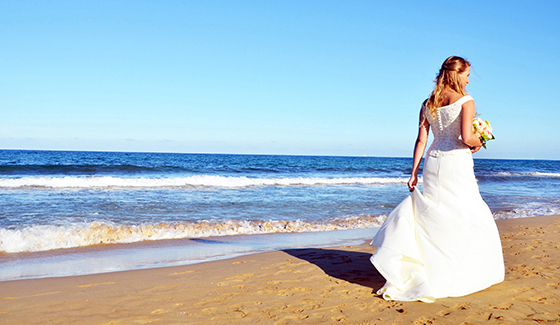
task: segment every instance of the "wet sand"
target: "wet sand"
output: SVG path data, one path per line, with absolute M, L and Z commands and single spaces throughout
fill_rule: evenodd
M 417 302 L 387 302 L 374 294 L 385 283 L 370 263 L 369 258 L 376 248 L 366 243 L 360 245 L 326 248 L 291 249 L 244 256 L 231 259 L 192 265 L 90 275 L 0 282 L 0 324 L 279 324 L 531 324 L 560 322 L 560 216 L 502 220 L 498 221 L 502 242 L 506 267 L 505 281 L 482 291 L 464 297 L 440 299 L 432 304 Z

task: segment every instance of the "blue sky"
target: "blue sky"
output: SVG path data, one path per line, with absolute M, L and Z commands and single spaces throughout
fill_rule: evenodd
M 444 59 L 452 54 L 466 57 L 473 64 L 468 91 L 475 99 L 478 112 L 492 123 L 497 138 L 476 156 L 482 158 L 519 158 L 560 159 L 560 119 L 558 95 L 560 68 L 560 1 L 474 1 L 462 2 L 434 1 L 212 1 L 5 1 L 0 2 L 0 149 L 86 150 L 212 153 L 383 156 L 411 157 L 420 105 L 432 89 L 434 77 Z

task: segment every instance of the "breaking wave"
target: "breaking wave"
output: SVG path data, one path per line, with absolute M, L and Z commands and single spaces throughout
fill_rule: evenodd
M 516 208 L 506 211 L 502 211 L 494 212 L 493 215 L 495 220 L 506 219 L 513 219 L 531 217 L 551 215 L 560 215 L 560 206 L 550 205 L 546 205 L 535 203 L 528 203 L 523 207 Z
M 151 178 L 129 178 L 106 176 L 87 176 L 75 177 L 71 176 L 59 177 L 38 176 L 14 178 L 0 178 L 0 188 L 122 188 L 146 188 L 169 187 L 209 187 L 236 188 L 262 186 L 310 186 L 333 185 L 365 185 L 388 184 L 406 183 L 408 179 L 396 177 L 346 177 L 342 178 L 312 177 L 278 178 L 262 178 L 234 177 L 203 175 L 198 175 L 187 177 Z
M 276 233 L 295 233 L 329 231 L 380 227 L 386 216 L 382 215 L 378 216 L 362 215 L 316 222 L 276 220 L 258 221 L 211 221 L 189 222 L 173 224 L 164 223 L 137 225 L 114 225 L 95 222 L 87 224 L 63 226 L 39 225 L 21 229 L 0 229 L 0 252 L 6 253 L 31 252 L 106 244 L 118 244 L 168 239 L 201 238 L 215 236 L 267 234 Z

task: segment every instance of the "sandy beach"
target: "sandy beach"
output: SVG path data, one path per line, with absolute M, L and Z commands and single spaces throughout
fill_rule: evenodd
M 502 242 L 506 267 L 505 281 L 482 291 L 464 297 L 441 299 L 432 304 L 416 302 L 387 302 L 374 294 L 385 281 L 370 264 L 369 258 L 376 249 L 367 243 L 361 245 L 326 248 L 311 248 L 276 251 L 199 264 L 82 276 L 11 281 L 0 282 L 0 324 L 247 324 L 251 323 L 270 324 L 529 324 L 560 323 L 560 216 L 541 217 L 503 220 L 498 221 Z

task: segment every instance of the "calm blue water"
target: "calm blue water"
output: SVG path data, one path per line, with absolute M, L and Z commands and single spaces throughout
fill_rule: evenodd
M 242 234 L 253 235 L 272 233 L 298 233 L 370 228 L 379 226 L 387 214 L 409 194 L 406 185 L 411 169 L 411 158 L 339 157 L 240 155 L 90 152 L 30 151 L 0 150 L 0 255 L 23 252 L 44 251 L 109 243 L 120 244 L 167 239 L 201 238 Z M 475 170 L 481 193 L 497 219 L 556 214 L 560 213 L 560 161 L 475 159 Z

